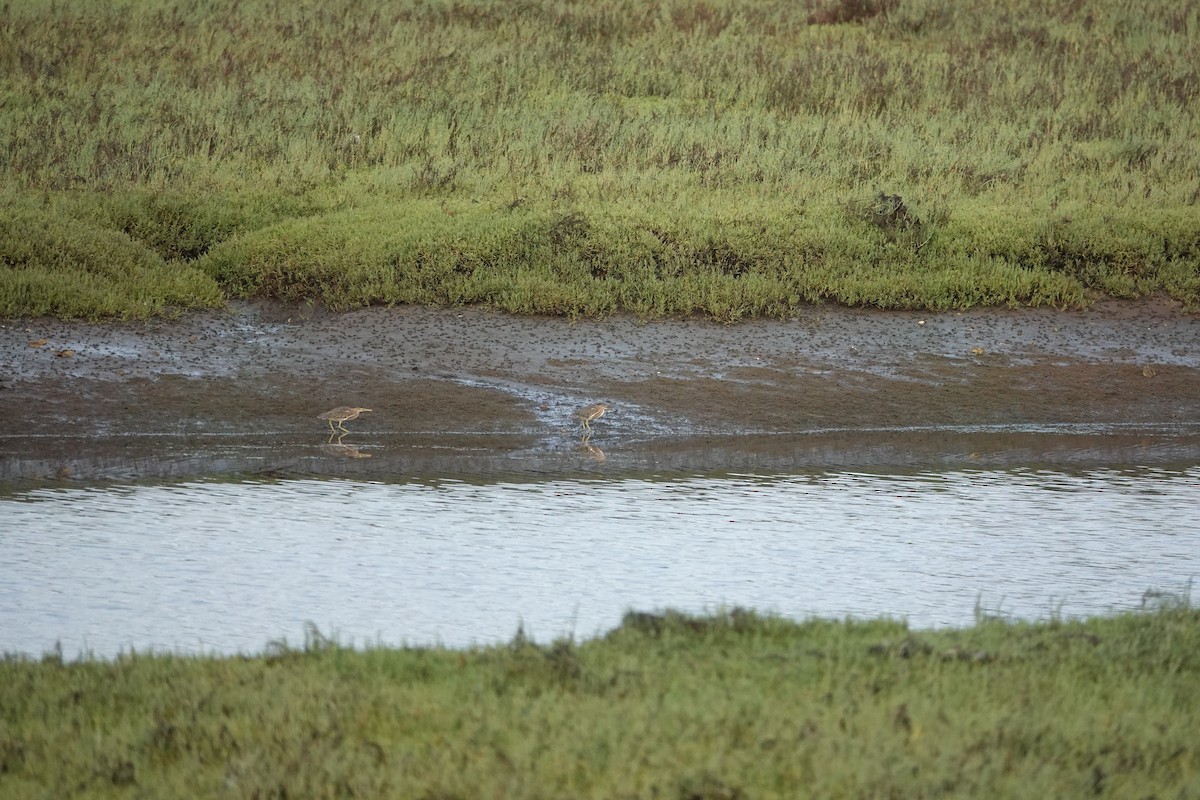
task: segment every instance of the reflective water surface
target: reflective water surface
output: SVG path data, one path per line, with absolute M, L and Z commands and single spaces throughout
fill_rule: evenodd
M 797 617 L 904 617 L 916 628 L 971 624 L 976 611 L 1020 618 L 1086 615 L 1139 606 L 1147 590 L 1184 591 L 1200 573 L 1200 465 L 1167 468 L 1044 470 L 1016 468 L 919 472 L 830 471 L 772 474 L 581 475 L 557 480 L 493 475 L 477 483 L 448 478 L 388 482 L 346 478 L 198 481 L 164 484 L 23 487 L 0 495 L 0 651 L 39 654 L 60 643 L 66 656 L 89 652 L 106 657 L 131 648 L 191 652 L 260 652 L 271 640 L 301 641 L 306 622 L 345 643 L 469 645 L 510 639 L 519 626 L 540 642 L 564 635 L 589 637 L 616 625 L 624 611 L 670 607 L 697 612 L 738 605 Z

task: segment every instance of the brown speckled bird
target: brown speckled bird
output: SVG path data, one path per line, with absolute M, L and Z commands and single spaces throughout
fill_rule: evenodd
M 341 423 L 353 420 L 359 417 L 360 413 L 373 411 L 372 409 L 359 407 L 349 407 L 341 406 L 319 415 L 317 419 L 322 419 L 328 422 L 331 432 L 334 430 L 334 422 L 336 422 L 338 428 L 344 432 L 349 432 Z
M 575 413 L 575 416 L 581 420 L 584 431 L 590 431 L 590 423 L 600 418 L 608 411 L 610 407 L 603 403 L 598 403 L 581 409 Z

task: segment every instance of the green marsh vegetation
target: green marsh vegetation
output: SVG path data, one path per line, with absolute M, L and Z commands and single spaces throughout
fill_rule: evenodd
M 8 658 L 0 662 L 0 797 L 218 797 L 607 798 L 982 797 L 1191 797 L 1200 783 L 1200 614 L 1185 605 L 1086 621 L 1002 622 L 981 615 L 974 627 L 921 633 L 891 621 L 788 621 L 736 609 L 707 616 L 629 613 L 619 628 L 593 640 L 537 645 L 519 633 L 509 644 L 463 650 L 340 646 L 311 628 L 300 648 L 277 644 L 255 657 L 202 657 L 126 654 L 112 661 Z
M 797 3 L 738 0 L 411 0 L 395 3 L 378 0 L 164 0 L 102 5 L 76 0 L 8 0 L 0 5 L 0 316 L 142 317 L 249 296 L 321 302 L 338 309 L 376 303 L 485 304 L 517 313 L 707 315 L 722 320 L 789 315 L 810 302 L 937 310 L 985 304 L 1082 306 L 1101 296 L 1132 297 L 1160 291 L 1200 309 L 1200 7 L 1193 3 L 1031 0 L 807 0 Z

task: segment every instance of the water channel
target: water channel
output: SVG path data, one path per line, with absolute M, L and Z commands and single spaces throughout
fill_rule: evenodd
M 970 625 L 979 613 L 1021 619 L 1082 616 L 1140 607 L 1161 592 L 1185 596 L 1200 568 L 1200 471 L 1193 430 L 1181 458 L 1172 456 L 1170 436 L 1155 439 L 1150 449 L 1095 454 L 1093 437 L 1077 435 L 1052 458 L 978 459 L 979 442 L 940 437 L 922 457 L 925 466 L 874 459 L 862 466 L 835 458 L 799 466 L 795 459 L 721 456 L 728 467 L 687 468 L 687 460 L 621 458 L 620 451 L 571 470 L 542 452 L 542 470 L 496 468 L 468 471 L 365 471 L 366 460 L 336 461 L 360 470 L 224 471 L 175 477 L 0 482 L 0 651 L 38 655 L 59 646 L 65 655 L 113 656 L 121 652 L 253 653 L 280 639 L 299 644 L 307 624 L 344 643 L 468 646 L 508 640 L 520 627 L 536 641 L 592 637 L 616 625 L 625 611 L 670 608 L 698 612 L 737 605 L 794 617 L 895 617 L 921 628 Z M 936 458 L 937 448 L 963 456 Z M 574 449 L 557 457 L 583 459 Z

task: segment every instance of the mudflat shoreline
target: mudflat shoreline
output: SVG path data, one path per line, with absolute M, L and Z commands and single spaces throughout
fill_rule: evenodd
M 0 322 L 0 416 L 7 422 L 0 440 L 0 479 L 89 479 L 253 472 L 305 472 L 385 476 L 396 472 L 557 471 L 574 469 L 779 468 L 791 463 L 862 466 L 930 462 L 961 451 L 965 464 L 1091 458 L 1155 462 L 1196 459 L 1200 453 L 1200 319 L 1167 299 L 1103 302 L 1086 311 L 983 309 L 946 313 L 888 312 L 817 305 L 791 320 L 759 320 L 728 326 L 696 319 L 646 322 L 625 316 L 600 321 L 514 316 L 476 308 L 373 308 L 344 313 L 269 303 L 236 304 L 226 311 L 193 313 L 171 321 L 89 323 L 26 318 Z M 373 409 L 347 426 L 352 433 L 332 441 L 318 414 L 340 404 Z M 573 410 L 601 400 L 614 406 L 582 443 Z

